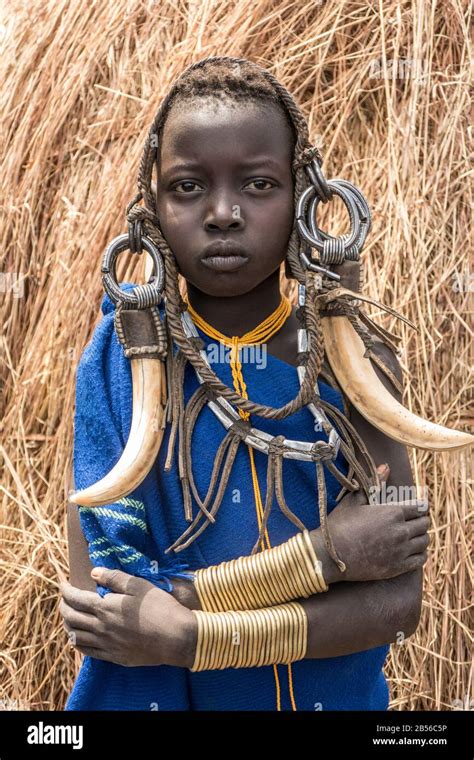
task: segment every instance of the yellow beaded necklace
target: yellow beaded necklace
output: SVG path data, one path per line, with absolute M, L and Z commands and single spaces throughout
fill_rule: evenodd
M 248 398 L 246 386 L 242 373 L 242 366 L 239 355 L 240 346 L 260 345 L 265 343 L 279 331 L 291 313 L 291 305 L 287 297 L 282 295 L 279 306 L 263 321 L 252 330 L 240 337 L 236 336 L 229 337 L 217 330 L 208 323 L 193 309 L 188 300 L 184 299 L 187 304 L 189 313 L 195 325 L 210 337 L 231 348 L 230 357 L 230 365 L 235 389 L 243 398 Z M 248 449 L 254 490 L 257 518 L 260 529 L 262 521 L 264 510 L 260 492 L 252 447 L 248 445 Z M 281 691 L 277 665 L 273 664 L 277 699 L 277 710 L 281 711 Z M 288 664 L 288 676 L 290 697 L 293 711 L 297 709 L 294 697 L 291 664 Z M 265 530 L 264 536 L 266 543 L 262 540 L 261 545 L 262 550 L 271 546 L 268 530 Z M 250 413 L 239 409 L 239 413 L 242 419 L 249 420 Z

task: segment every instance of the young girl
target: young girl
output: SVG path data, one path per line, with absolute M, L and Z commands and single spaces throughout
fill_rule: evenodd
M 391 642 L 411 636 L 418 624 L 430 518 L 416 501 L 373 506 L 361 490 L 351 491 L 353 468 L 341 451 L 324 469 L 319 462 L 285 458 L 282 481 L 268 477 L 280 441 L 326 442 L 328 436 L 305 404 L 288 416 L 249 416 L 250 402 L 279 410 L 299 395 L 298 311 L 280 292 L 280 267 L 285 262 L 287 277 L 297 276 L 298 239 L 295 224 L 295 199 L 302 189 L 302 163 L 318 153 L 307 154 L 307 123 L 290 95 L 266 72 L 247 60 L 210 58 L 188 68 L 172 89 L 153 124 L 156 128 L 156 198 L 151 187 L 139 187 L 147 205 L 146 230 L 157 224 L 166 272 L 166 302 L 159 305 L 160 318 L 172 320 L 179 273 L 186 280 L 186 309 L 199 338 L 189 339 L 194 351 L 205 350 L 215 376 L 243 400 L 234 432 L 248 431 L 248 423 L 274 437 L 274 446 L 267 455 L 241 442 L 224 463 L 224 449 L 231 439 L 208 403 L 216 395 L 199 396 L 200 382 L 183 340 L 180 360 L 170 345 L 167 360 L 174 368 L 167 394 L 173 396 L 174 424 L 166 426 L 158 456 L 143 481 L 128 495 L 102 507 L 69 507 L 71 584 L 64 584 L 61 608 L 71 641 L 85 657 L 65 709 L 74 710 L 385 710 L 390 702 L 383 667 Z M 116 304 L 107 294 L 102 301 L 102 318 L 80 360 L 77 377 L 74 453 L 74 487 L 84 489 L 104 477 L 123 452 L 131 427 L 132 383 L 130 364 L 116 335 Z M 265 603 L 262 584 L 254 589 L 254 630 L 240 628 L 235 650 L 250 649 L 232 661 L 225 643 L 225 612 L 203 612 L 204 586 L 197 587 L 195 572 L 243 557 L 267 557 L 269 551 L 301 536 L 304 530 L 320 563 L 312 593 L 287 593 L 284 604 Z M 325 380 L 318 379 L 319 396 L 326 410 L 335 409 L 334 426 L 344 439 L 344 418 L 353 425 L 363 443 L 356 461 L 379 465 L 380 482 L 405 487 L 414 485 L 406 449 L 366 421 L 338 388 L 324 357 Z M 400 401 L 400 368 L 393 352 L 380 342 L 374 350 L 395 376 L 393 383 L 375 366 L 380 382 Z M 182 439 L 186 430 L 175 420 L 195 395 L 192 435 L 176 461 L 171 461 L 177 428 Z M 213 513 L 206 495 L 211 479 L 219 493 Z M 238 588 L 227 610 L 250 609 L 248 596 L 237 606 Z M 275 481 L 285 484 L 274 507 L 271 498 Z M 250 564 L 240 586 L 251 594 Z M 242 353 L 216 350 L 238 341 Z M 307 349 L 312 361 L 321 348 L 312 341 Z M 323 495 L 327 501 L 327 520 L 317 506 Z M 289 589 L 291 577 L 282 573 L 278 584 Z M 226 472 L 214 472 L 216 452 Z M 184 467 L 181 453 L 192 463 L 192 476 Z M 242 358 L 245 345 L 261 348 Z M 97 568 L 97 587 L 90 574 L 91 564 Z M 121 283 L 123 292 L 133 293 L 133 284 Z M 340 499 L 341 482 L 350 492 Z

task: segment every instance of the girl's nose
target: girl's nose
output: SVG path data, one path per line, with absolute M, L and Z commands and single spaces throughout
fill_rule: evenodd
M 210 205 L 205 216 L 204 225 L 206 230 L 212 230 L 243 229 L 245 226 L 245 221 L 243 217 L 241 208 L 239 204 L 233 202 L 227 198 L 223 198 Z

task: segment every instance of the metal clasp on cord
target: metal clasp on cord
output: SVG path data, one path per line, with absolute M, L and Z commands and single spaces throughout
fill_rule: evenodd
M 341 276 L 319 265 L 314 263 L 310 256 L 309 257 L 302 251 L 300 251 L 300 259 L 302 262 L 304 268 L 324 275 L 333 280 L 340 281 Z M 308 248 L 308 253 L 310 250 Z

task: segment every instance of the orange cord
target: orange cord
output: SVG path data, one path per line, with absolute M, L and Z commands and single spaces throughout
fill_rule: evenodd
M 244 345 L 260 345 L 267 342 L 282 326 L 291 312 L 291 304 L 286 297 L 282 296 L 281 302 L 275 311 L 253 330 L 246 333 L 241 337 L 235 336 L 229 338 L 214 328 L 198 315 L 185 298 L 189 312 L 195 324 L 210 337 L 226 345 L 231 347 L 230 363 L 235 391 L 248 400 L 247 389 L 242 373 L 242 367 L 239 356 L 239 346 Z M 252 447 L 248 445 L 256 508 L 257 519 L 260 530 L 264 512 Z M 276 691 L 277 711 L 281 711 L 281 690 L 277 665 L 273 663 Z M 297 711 L 293 688 L 292 672 L 290 663 L 288 669 L 289 692 L 293 711 Z M 264 538 L 261 542 L 261 547 L 264 551 L 266 540 L 267 548 L 271 548 L 270 540 L 267 529 L 265 529 Z M 250 414 L 239 408 L 239 413 L 242 419 L 249 420 Z

